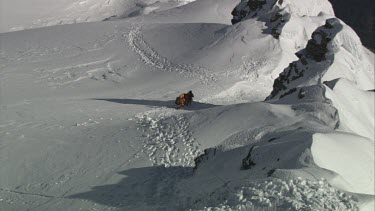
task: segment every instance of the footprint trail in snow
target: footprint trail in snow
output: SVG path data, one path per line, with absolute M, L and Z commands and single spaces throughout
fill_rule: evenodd
M 145 137 L 144 146 L 144 152 L 146 152 L 153 165 L 176 166 L 194 166 L 194 160 L 201 152 L 199 145 L 193 137 L 190 131 L 188 130 L 189 124 L 185 117 L 181 115 L 168 116 L 162 113 L 154 116 L 152 111 L 150 111 L 137 115 L 138 123 L 143 131 L 143 136 Z
M 133 26 L 128 35 L 128 42 L 130 47 L 132 51 L 139 55 L 141 60 L 146 64 L 161 71 L 170 72 L 174 72 L 183 74 L 188 77 L 194 78 L 198 78 L 204 84 L 212 84 L 212 82 L 217 82 L 217 76 L 210 70 L 204 67 L 190 64 L 176 64 L 166 58 L 162 56 L 155 50 L 147 44 L 143 37 L 141 33 L 141 26 Z

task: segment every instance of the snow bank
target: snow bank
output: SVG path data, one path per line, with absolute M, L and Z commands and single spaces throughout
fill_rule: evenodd
M 348 191 L 358 193 L 369 194 L 374 195 L 374 178 L 373 176 L 375 172 L 373 163 L 375 162 L 374 157 L 374 141 L 354 134 L 342 133 L 336 133 L 320 134 L 318 133 L 313 135 L 313 143 L 311 147 L 311 150 L 314 161 L 319 167 L 331 170 L 342 176 L 351 186 L 351 188 L 345 190 Z
M 338 79 L 331 82 L 327 82 L 327 86 L 330 86 L 326 90 L 325 96 L 332 100 L 332 104 L 337 109 L 340 120 L 338 130 L 346 132 L 340 132 L 324 134 L 315 134 L 313 139 L 312 152 L 315 163 L 320 167 L 334 171 L 340 175 L 352 186 L 348 189 L 342 188 L 348 191 L 374 195 L 374 165 L 374 146 L 374 93 L 360 90 L 349 81 L 345 79 Z
M 327 89 L 326 96 L 327 97 L 332 100 L 332 104 L 338 110 L 340 118 L 340 122 L 339 129 L 347 132 L 357 134 L 364 137 L 374 140 L 375 135 L 374 114 L 375 104 L 374 96 L 374 92 L 368 91 L 359 90 L 353 83 L 345 79 L 339 79 L 331 83 L 326 84 L 331 87 L 331 89 Z
M 332 41 L 331 45 L 329 45 L 329 51 L 335 54 L 335 58 L 332 64 L 322 78 L 323 81 L 327 81 L 332 80 L 338 78 L 345 78 L 351 81 L 358 87 L 363 90 L 371 90 L 375 88 L 374 81 L 374 63 L 373 61 L 374 57 L 368 56 L 359 38 L 356 34 L 351 28 L 341 21 L 340 22 L 341 26 L 342 24 L 342 29 L 335 37 Z

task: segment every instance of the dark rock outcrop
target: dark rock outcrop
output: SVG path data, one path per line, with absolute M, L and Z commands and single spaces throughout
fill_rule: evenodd
M 325 25 L 320 27 L 312 34 L 312 38 L 308 42 L 306 48 L 296 53 L 299 60 L 292 63 L 284 70 L 274 82 L 272 91 L 270 95 L 266 100 L 282 98 L 298 90 L 295 88 L 302 83 L 304 83 L 311 85 L 310 81 L 319 79 L 329 67 L 332 63 L 334 58 L 334 54 L 329 52 L 329 48 L 328 46 L 336 35 L 343 27 L 338 19 L 333 18 L 327 20 Z
M 246 1 L 242 1 L 232 12 L 233 17 L 232 22 L 232 24 L 235 24 L 245 19 L 246 18 L 252 18 L 256 16 L 259 10 L 261 10 L 263 7 L 267 2 L 267 0 L 250 0 Z M 276 2 L 276 0 L 272 0 L 272 1 L 273 6 Z
M 194 159 L 195 164 L 194 169 L 195 170 L 205 161 L 206 161 L 212 158 L 216 155 L 216 150 L 218 149 L 214 148 L 207 148 L 209 149 L 205 149 L 203 154 L 199 156 Z
M 278 7 L 273 7 L 278 4 L 280 5 L 284 2 L 281 0 L 249 0 L 247 1 L 243 1 L 233 10 L 232 15 L 233 15 L 232 24 L 235 24 L 249 18 L 259 18 L 257 19 L 266 23 L 267 29 L 263 30 L 265 34 L 271 34 L 277 40 L 281 34 L 282 29 L 290 17 L 290 14 L 284 11 Z
M 251 167 L 256 165 L 256 164 L 253 160 L 251 156 L 252 156 L 252 152 L 256 146 L 257 145 L 255 145 L 251 147 L 247 156 L 242 161 L 241 170 L 246 170 L 251 169 Z

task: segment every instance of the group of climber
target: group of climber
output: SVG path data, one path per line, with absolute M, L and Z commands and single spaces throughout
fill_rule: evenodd
M 185 106 L 190 106 L 192 102 L 194 96 L 192 92 L 192 91 L 187 92 L 189 93 L 184 93 L 180 95 L 180 96 L 176 98 L 175 103 L 177 105 L 177 109 L 180 109 L 184 107 Z

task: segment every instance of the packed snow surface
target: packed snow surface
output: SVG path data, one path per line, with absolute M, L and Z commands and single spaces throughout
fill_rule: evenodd
M 374 54 L 364 48 L 354 31 L 335 17 L 331 6 L 327 0 L 250 0 L 204 0 L 188 1 L 166 0 L 58 1 L 35 0 L 24 2 L 18 7 L 18 1 L 5 0 L 3 5 L 10 9 L 0 15 L 11 21 L 1 22 L 0 48 L 0 210 L 10 211 L 39 210 L 215 210 L 374 210 L 374 107 Z M 195 97 L 191 106 L 177 110 L 174 102 L 178 94 L 193 90 Z

